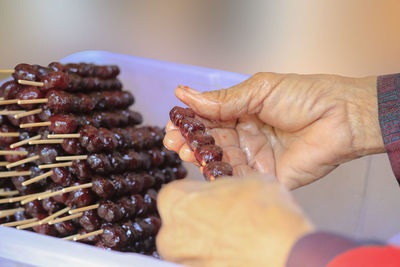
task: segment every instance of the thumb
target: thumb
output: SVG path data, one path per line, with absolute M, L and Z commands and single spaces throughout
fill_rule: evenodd
M 221 120 L 223 121 L 235 119 L 246 114 L 253 114 L 261 111 L 263 101 L 269 94 L 271 90 L 278 81 L 276 74 L 268 73 L 259 73 L 254 75 L 247 80 L 239 84 L 227 89 L 222 89 L 213 91 L 209 91 L 201 93 L 193 89 L 183 86 L 179 86 L 175 91 L 176 96 L 184 103 L 193 109 L 195 113 L 205 118 L 212 120 Z

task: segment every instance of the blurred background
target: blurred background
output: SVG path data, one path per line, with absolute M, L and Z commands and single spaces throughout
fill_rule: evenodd
M 46 64 L 75 52 L 87 50 L 102 50 L 162 60 L 250 74 L 262 71 L 308 73 L 331 73 L 352 76 L 361 76 L 400 72 L 400 2 L 395 0 L 346 0 L 324 1 L 317 0 L 211 1 L 174 0 L 170 1 L 78 0 L 59 1 L 45 0 L 28 1 L 18 0 L 1 0 L 0 5 L 0 68 L 10 68 L 21 62 Z M 400 231 L 400 210 L 396 209 L 400 203 L 400 192 L 390 168 L 386 155 L 379 155 L 354 161 L 340 167 L 325 179 L 295 191 L 295 196 L 318 227 L 360 237 L 375 237 L 385 239 Z

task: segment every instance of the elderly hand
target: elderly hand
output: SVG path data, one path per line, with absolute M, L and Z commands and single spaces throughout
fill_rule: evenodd
M 264 178 L 253 175 L 244 179 L 236 177 L 230 178 L 223 178 L 211 183 L 200 181 L 183 180 L 174 182 L 165 186 L 160 192 L 158 198 L 158 208 L 163 222 L 162 227 L 157 236 L 157 247 L 160 254 L 163 259 L 190 266 L 284 266 L 289 252 L 294 243 L 303 235 L 311 231 L 312 227 L 296 205 L 288 191 L 273 178 Z
M 379 126 L 376 87 L 376 77 L 358 78 L 349 78 L 331 75 L 308 75 L 260 73 L 231 88 L 201 93 L 193 89 L 182 87 L 176 89 L 176 96 L 195 111 L 208 128 L 208 132 L 214 136 L 216 143 L 224 149 L 224 161 L 229 162 L 234 168 L 234 174 L 244 176 L 254 171 L 271 174 L 277 177 L 286 187 L 293 189 L 310 183 L 324 176 L 342 163 L 372 153 L 385 152 Z M 177 128 L 170 121 L 167 125 L 167 132 L 164 143 L 166 147 L 179 153 L 183 160 L 195 162 L 193 154 Z

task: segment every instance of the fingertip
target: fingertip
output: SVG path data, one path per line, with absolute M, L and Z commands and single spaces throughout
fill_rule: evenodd
M 163 143 L 166 148 L 170 150 L 172 150 L 178 153 L 183 145 L 186 141 L 184 137 L 181 135 L 180 131 L 176 130 L 172 130 L 168 132 L 167 132 L 165 136 L 164 135 Z
M 169 120 L 166 125 L 165 130 L 166 128 L 166 132 L 168 132 L 174 130 L 178 130 L 179 128 L 170 120 Z
M 179 155 L 182 160 L 189 162 L 195 163 L 197 162 L 195 157 L 194 154 L 194 153 L 186 143 L 184 143 L 179 151 Z

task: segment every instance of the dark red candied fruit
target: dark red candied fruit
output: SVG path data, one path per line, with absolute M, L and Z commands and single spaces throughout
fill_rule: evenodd
M 37 73 L 37 72 L 34 66 L 28 64 L 22 63 L 14 67 L 14 72 L 12 75 L 15 80 L 21 80 L 36 81 L 38 80 Z
M 69 85 L 69 78 L 68 74 L 59 71 L 55 71 L 49 73 L 40 80 L 43 82 L 43 87 L 42 85 L 41 90 L 46 91 L 51 90 L 49 89 L 63 90 L 67 89 Z
M 43 93 L 42 93 L 38 87 L 34 86 L 27 86 L 29 87 L 24 87 L 16 94 L 16 98 L 20 100 L 39 99 L 44 97 Z M 25 109 L 29 110 L 34 108 L 38 105 L 36 104 L 20 104 L 18 105 L 24 109 Z
M 87 159 L 87 163 L 88 163 L 91 169 L 98 173 L 108 173 L 113 170 L 111 163 L 107 155 L 103 154 L 91 154 Z
M 65 152 L 76 155 L 81 154 L 84 152 L 84 149 L 83 149 L 79 140 L 80 139 L 74 138 L 66 138 L 61 145 Z
M 45 214 L 45 210 L 44 210 L 42 205 L 40 201 L 38 200 L 34 200 L 29 202 L 24 205 L 25 211 L 28 214 L 33 217 L 37 217 L 41 214 Z
M 228 163 L 220 161 L 218 162 L 211 162 L 206 165 L 203 169 L 203 175 L 207 180 L 212 181 L 219 177 L 224 176 L 232 176 L 233 174 L 233 170 L 232 166 Z
M 206 146 L 202 146 L 194 152 L 195 157 L 198 162 L 203 166 L 204 166 L 210 162 L 219 161 L 223 160 L 222 159 L 223 153 L 222 149 L 218 146 L 214 145 L 204 145 Z
M 87 243 L 90 244 L 94 244 L 98 242 L 99 240 L 100 242 L 100 237 L 99 235 L 96 235 L 92 236 L 79 240 L 79 242 Z M 88 233 L 91 232 L 84 229 L 79 229 L 78 233 L 81 235 L 83 235 Z
M 103 234 L 101 235 L 101 239 L 108 247 L 113 248 L 120 248 L 126 246 L 128 241 L 128 238 L 123 228 L 119 225 L 114 225 L 112 226 L 104 226 L 103 230 L 104 230 Z
M 53 173 L 51 176 L 52 181 L 57 184 L 67 187 L 71 185 L 73 181 L 73 177 L 69 170 L 66 168 L 62 167 L 52 168 Z
M 113 184 L 110 179 L 106 179 L 101 177 L 94 177 L 92 180 L 92 185 L 93 183 L 92 189 L 98 196 L 105 199 L 109 199 L 116 194 L 116 190 Z
M 67 66 L 62 64 L 58 62 L 52 62 L 47 66 L 51 69 L 55 71 L 68 72 L 68 68 Z
M 56 162 L 56 157 L 62 155 L 61 150 L 62 149 L 58 146 L 50 145 L 38 145 L 36 149 L 36 156 L 37 154 L 40 158 L 40 162 L 48 164 Z
M 50 215 L 59 210 L 62 208 L 61 204 L 56 202 L 54 199 L 55 198 L 49 197 L 51 198 L 46 198 L 41 201 L 42 202 L 42 206 Z
M 19 85 L 16 81 L 8 81 L 1 85 L 0 90 L 0 97 L 5 97 L 3 98 L 7 100 L 10 99 L 15 99 L 19 91 L 22 87 L 23 86 Z
M 170 113 L 169 113 L 171 121 L 177 126 L 180 127 L 182 120 L 182 119 L 187 117 L 194 118 L 195 116 L 195 114 L 192 109 L 188 108 L 184 108 L 176 106 L 175 107 L 171 109 Z
M 206 133 L 202 131 L 197 131 L 193 132 L 190 132 L 187 137 L 187 142 L 190 147 L 193 151 L 197 150 L 200 147 L 206 145 L 214 145 L 215 143 L 215 141 L 213 137 L 207 133 Z
M 205 127 L 203 123 L 196 119 L 195 118 L 185 117 L 182 121 L 180 127 L 181 134 L 186 138 L 187 138 L 189 133 L 198 132 L 203 132 L 205 131 Z
M 70 169 L 71 173 L 73 174 L 79 179 L 83 181 L 86 181 L 90 179 L 92 174 L 90 167 L 86 160 L 74 160 Z
M 68 220 L 69 221 L 66 221 L 54 224 L 54 226 L 56 230 L 60 235 L 64 236 L 68 236 L 73 234 L 76 232 L 77 228 L 76 226 L 72 221 Z
M 49 130 L 57 134 L 64 134 L 75 133 L 77 129 L 78 124 L 77 126 L 76 118 L 72 115 L 59 114 L 52 116 L 48 119 L 51 123 L 50 127 L 49 125 Z
M 121 206 L 111 201 L 108 200 L 100 202 L 100 206 L 98 207 L 97 212 L 98 216 L 108 222 L 116 222 L 122 219 L 124 216 Z
M 176 179 L 182 179 L 186 177 L 187 173 L 187 172 L 186 168 L 182 165 L 178 165 L 178 166 L 172 168 L 172 170 L 174 173 L 176 177 Z
M 79 223 L 85 230 L 90 231 L 94 231 L 100 228 L 101 220 L 97 214 L 97 210 L 88 210 L 90 211 L 85 211 L 81 217 L 79 217 Z
M 57 236 L 57 232 L 54 226 L 55 225 L 44 224 L 40 224 L 42 225 L 37 225 L 32 227 L 33 230 L 37 233 L 50 236 Z
M 87 206 L 93 203 L 95 200 L 96 199 L 93 193 L 90 189 L 86 188 L 82 188 L 84 189 L 75 190 L 70 193 L 70 202 L 75 204 L 78 207 L 82 207 Z M 72 184 L 72 186 L 74 186 L 82 184 L 82 183 L 79 182 L 77 183 Z
M 15 162 L 23 159 L 26 158 L 26 155 L 5 155 L 4 157 L 6 161 L 10 162 Z M 27 150 L 27 148 L 23 146 L 19 146 L 21 147 L 12 148 L 8 148 L 7 150 L 14 151 L 21 151 L 26 152 Z

